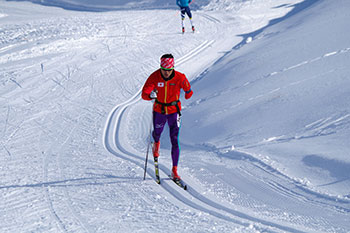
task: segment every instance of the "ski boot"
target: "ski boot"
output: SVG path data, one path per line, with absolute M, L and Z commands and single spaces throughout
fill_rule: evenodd
M 152 148 L 153 156 L 154 158 L 158 158 L 159 156 L 160 142 L 154 142 Z
M 176 182 L 176 181 L 180 181 L 181 179 L 177 172 L 177 166 L 173 166 L 172 171 L 172 175 L 171 175 L 173 180 Z

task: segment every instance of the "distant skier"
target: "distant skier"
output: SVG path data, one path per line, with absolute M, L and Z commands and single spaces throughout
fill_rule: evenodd
M 192 1 L 193 0 L 176 0 L 176 4 L 180 7 L 181 11 L 182 33 L 186 32 L 185 31 L 184 23 L 185 15 L 186 14 L 187 14 L 190 20 L 190 21 L 192 28 L 192 32 L 196 31 L 195 30 L 192 20 L 192 14 L 189 5 Z
M 152 149 L 155 160 L 158 163 L 160 144 L 160 137 L 166 123 L 168 124 L 170 131 L 170 138 L 172 146 L 171 152 L 173 168 L 172 169 L 172 177 L 174 181 L 181 179 L 177 172 L 180 151 L 179 144 L 179 137 L 181 109 L 181 102 L 179 101 L 181 88 L 185 91 L 185 99 L 191 98 L 193 91 L 191 90 L 191 86 L 188 80 L 184 74 L 174 70 L 174 57 L 170 54 L 164 54 L 160 60 L 160 69 L 156 70 L 149 76 L 144 85 L 142 91 L 142 98 L 145 100 L 155 100 L 153 107 L 153 129 L 152 136 L 154 140 Z

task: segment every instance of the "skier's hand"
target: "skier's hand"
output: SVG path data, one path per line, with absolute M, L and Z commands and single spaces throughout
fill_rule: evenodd
M 150 98 L 153 99 L 157 99 L 157 90 L 153 90 L 150 94 Z
M 187 99 L 191 98 L 192 94 L 193 96 L 193 92 L 191 89 L 187 92 L 185 92 L 185 99 Z

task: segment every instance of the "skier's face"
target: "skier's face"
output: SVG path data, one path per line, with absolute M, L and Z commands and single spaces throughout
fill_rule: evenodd
M 161 72 L 164 78 L 167 78 L 165 79 L 169 78 L 173 71 L 174 70 L 167 70 L 161 69 Z

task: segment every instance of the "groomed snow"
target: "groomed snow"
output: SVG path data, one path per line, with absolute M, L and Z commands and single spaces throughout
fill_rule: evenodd
M 76 0 L 0 1 L 0 232 L 350 232 L 350 161 L 349 157 L 350 117 L 350 34 L 348 30 L 350 1 L 344 0 L 333 1 L 321 0 L 194 0 L 192 6 L 196 32 L 191 34 L 189 20 L 185 20 L 187 32 L 181 35 L 180 16 L 174 0 L 112 1 Z M 171 168 L 170 145 L 167 129 L 163 134 L 161 141 L 160 171 L 162 185 L 156 184 L 152 159 L 150 154 L 145 181 L 143 175 L 151 122 L 151 103 L 140 99 L 140 90 L 149 74 L 159 67 L 159 57 L 165 53 L 172 53 L 175 57 L 176 69 L 186 74 L 191 83 L 194 94 L 190 101 L 182 98 L 183 112 L 180 140 L 181 150 L 179 173 L 190 189 L 183 191 L 167 178 Z

